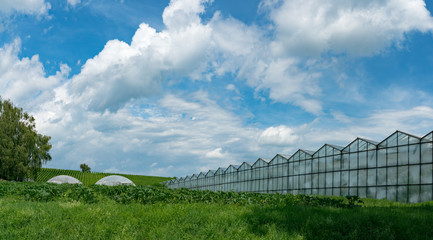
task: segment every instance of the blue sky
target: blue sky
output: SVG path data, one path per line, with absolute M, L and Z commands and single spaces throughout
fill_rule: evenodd
M 259 0 L 255 1 L 203 0 L 142 1 L 124 0 L 24 0 L 20 1 L 0 1 L 0 96 L 13 102 L 36 117 L 38 132 L 52 137 L 52 160 L 45 167 L 79 169 L 80 163 L 87 163 L 94 171 L 167 176 L 182 176 L 244 162 L 254 162 L 258 157 L 271 158 L 278 153 L 290 155 L 300 148 L 316 150 L 326 143 L 346 145 L 359 136 L 379 141 L 398 130 L 421 136 L 433 130 L 433 34 L 432 1 L 410 0 L 360 1 L 350 0 L 325 1 L 317 0 Z

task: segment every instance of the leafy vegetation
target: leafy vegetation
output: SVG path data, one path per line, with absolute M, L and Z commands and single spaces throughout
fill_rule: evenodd
M 15 107 L 11 101 L 0 99 L 0 179 L 22 181 L 31 174 L 32 176 L 36 176 L 43 163 L 52 160 L 49 151 L 52 147 L 49 141 L 51 137 L 38 134 L 36 130 L 35 119 L 21 108 Z
M 81 201 L 85 203 L 96 203 L 103 199 L 125 204 L 136 203 L 145 204 L 168 203 L 176 204 L 179 203 L 212 203 L 225 204 L 248 205 L 279 206 L 326 206 L 340 208 L 354 207 L 354 204 L 344 198 L 311 196 L 305 195 L 245 193 L 231 192 L 218 192 L 194 190 L 182 189 L 171 189 L 160 186 L 127 186 L 123 185 L 114 187 L 95 185 L 85 186 L 78 184 L 53 184 L 23 183 L 5 182 L 0 185 L 0 196 L 17 196 L 24 200 L 39 201 L 54 201 L 58 200 L 67 201 Z
M 431 239 L 433 235 L 431 224 L 433 220 L 433 203 L 409 204 L 390 202 L 384 200 L 362 199 L 364 203 L 360 203 L 358 198 L 319 197 L 300 195 L 265 194 L 198 191 L 183 189 L 168 189 L 163 187 L 127 186 L 109 187 L 105 186 L 61 185 L 52 184 L 0 182 L 0 239 L 190 239 Z
M 44 183 L 53 177 L 60 175 L 67 175 L 76 178 L 82 182 L 86 186 L 94 184 L 99 180 L 104 177 L 111 175 L 113 175 L 113 173 L 83 172 L 76 170 L 50 169 L 52 168 L 42 168 L 39 173 L 35 181 L 40 183 Z M 133 181 L 137 185 L 150 185 L 161 184 L 159 183 L 172 179 L 170 178 L 164 177 L 144 176 L 138 175 L 118 174 L 114 174 L 117 175 L 123 176 Z

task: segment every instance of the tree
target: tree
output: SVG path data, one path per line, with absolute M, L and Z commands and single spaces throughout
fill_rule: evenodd
M 90 172 L 91 170 L 91 168 L 86 164 L 84 163 L 80 165 L 80 167 L 83 173 L 86 172 Z
M 51 155 L 48 153 L 52 146 L 49 142 L 50 138 L 49 136 L 45 136 L 37 133 L 34 117 L 23 111 L 22 108 L 15 107 L 11 101 L 7 100 L 2 100 L 0 97 L 0 179 L 22 181 L 27 177 L 35 179 L 42 165 L 51 160 Z

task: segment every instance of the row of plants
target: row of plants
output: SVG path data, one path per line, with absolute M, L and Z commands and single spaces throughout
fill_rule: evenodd
M 62 185 L 43 183 L 26 183 L 4 182 L 0 184 L 0 197 L 17 197 L 31 201 L 55 201 L 59 200 L 72 201 L 80 201 L 86 203 L 95 203 L 105 199 L 110 199 L 116 202 L 125 204 L 134 203 L 146 204 L 165 203 L 216 203 L 225 204 L 248 205 L 252 204 L 270 206 L 292 206 L 296 205 L 315 206 L 325 206 L 343 208 L 351 208 L 361 206 L 363 202 L 356 196 L 349 196 L 345 198 L 303 195 L 279 194 L 248 193 L 228 192 L 218 192 L 183 189 L 170 189 L 163 186 L 116 186 L 112 187 L 108 186 L 93 185 L 87 186 L 76 184 L 60 184 Z
M 60 175 L 67 175 L 75 178 L 81 181 L 85 185 L 90 185 L 94 184 L 99 180 L 104 177 L 111 175 L 114 173 L 85 172 L 83 172 L 76 170 L 53 169 L 49 168 L 42 168 L 38 173 L 35 181 L 41 183 L 46 182 L 53 177 Z M 157 184 L 161 182 L 168 180 L 172 178 L 161 177 L 145 176 L 137 175 L 119 174 L 115 174 L 116 175 L 124 176 L 132 181 L 137 185 L 150 185 Z

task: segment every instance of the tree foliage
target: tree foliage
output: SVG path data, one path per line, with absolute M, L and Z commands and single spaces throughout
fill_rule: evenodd
M 83 173 L 86 172 L 90 172 L 91 170 L 91 169 L 87 164 L 83 163 L 84 164 L 80 164 L 80 167 Z
M 50 138 L 49 136 L 45 136 L 37 133 L 34 117 L 23 111 L 22 108 L 15 107 L 11 101 L 7 100 L 2 100 L 0 97 L 0 179 L 22 181 L 27 177 L 36 178 L 37 173 L 43 164 L 52 159 L 49 152 L 52 146 L 49 142 Z

